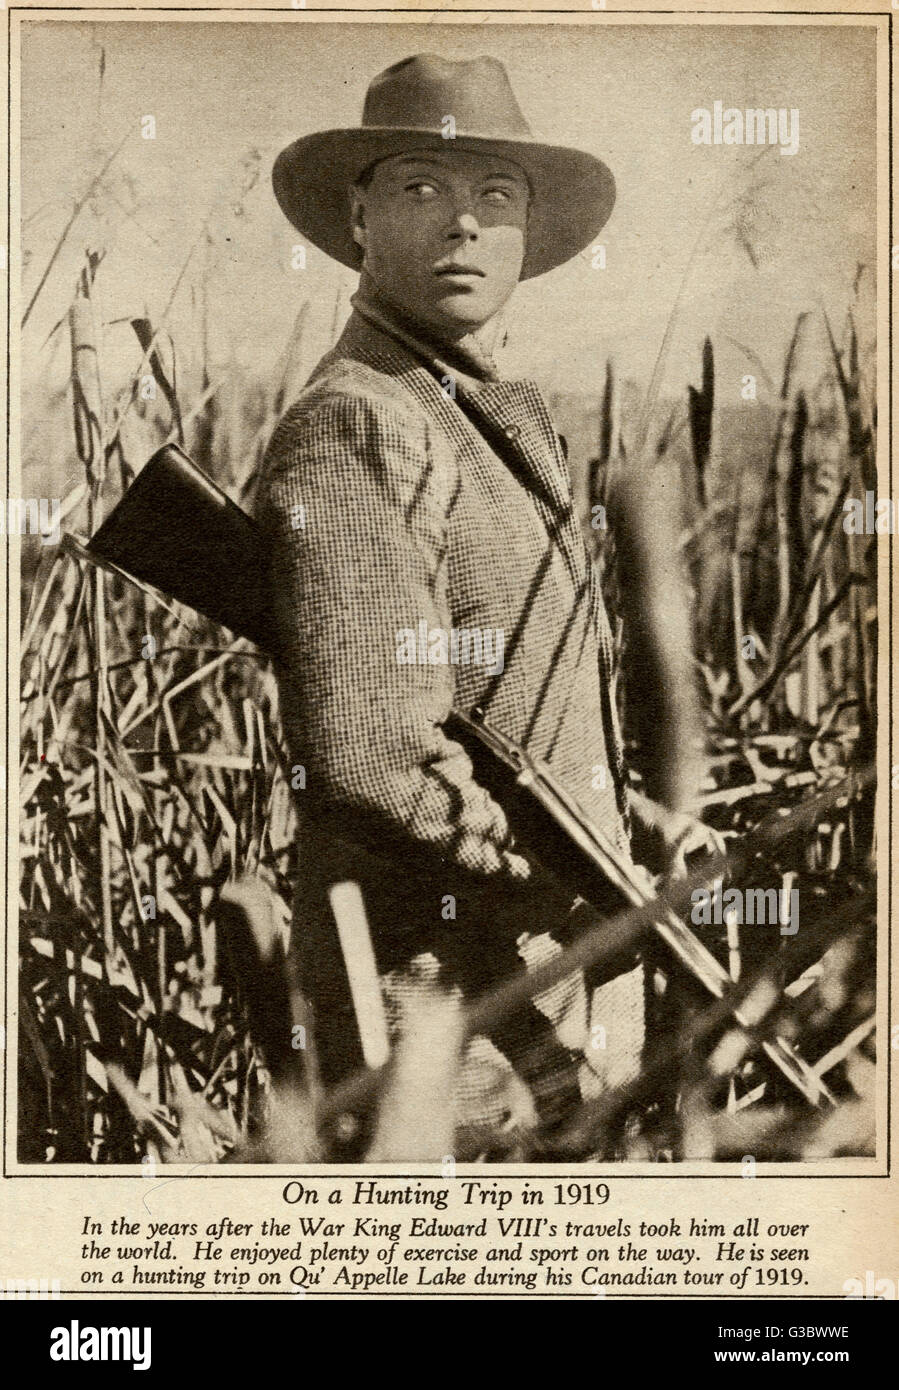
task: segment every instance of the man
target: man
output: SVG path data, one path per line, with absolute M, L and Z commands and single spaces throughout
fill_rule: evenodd
M 284 659 L 278 678 L 291 759 L 305 770 L 300 874 L 293 925 L 303 984 L 314 1011 L 318 1060 L 326 1083 L 340 1079 L 361 1062 L 360 1022 L 336 930 L 330 888 L 346 880 L 360 885 L 385 996 L 391 1009 L 423 977 L 473 996 L 560 950 L 573 906 L 545 872 L 512 843 L 504 811 L 476 781 L 467 754 L 443 730 L 452 706 L 483 709 L 488 721 L 547 761 L 592 818 L 625 850 L 630 806 L 615 710 L 610 629 L 571 499 L 565 459 L 543 398 L 533 382 L 500 380 L 492 358 L 504 308 L 520 279 L 541 275 L 587 248 L 612 211 L 615 181 L 591 154 L 534 142 L 498 61 L 451 62 L 421 54 L 387 69 L 368 88 L 361 128 L 306 135 L 280 154 L 274 169 L 274 190 L 287 217 L 314 245 L 362 273 L 349 324 L 275 431 L 265 458 L 259 514 L 273 547 L 273 598 Z M 644 1032 L 643 970 L 632 958 L 611 979 L 572 977 L 516 1012 L 470 1050 L 460 1089 L 460 1122 L 481 1130 L 508 1122 L 523 1081 L 544 1131 L 564 1122 L 582 1096 L 637 1074 Z M 696 833 L 680 821 L 668 839 Z

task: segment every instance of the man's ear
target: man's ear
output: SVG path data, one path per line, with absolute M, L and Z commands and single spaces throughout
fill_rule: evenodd
M 364 253 L 367 248 L 367 235 L 364 212 L 364 198 L 359 188 L 353 187 L 350 191 L 350 211 L 352 234 L 353 239 Z

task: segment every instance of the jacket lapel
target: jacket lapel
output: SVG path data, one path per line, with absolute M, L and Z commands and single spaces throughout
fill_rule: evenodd
M 526 379 L 501 380 L 492 361 L 472 338 L 449 350 L 423 337 L 419 326 L 402 317 L 395 308 L 382 300 L 369 278 L 364 276 L 352 302 L 357 316 L 407 350 L 441 386 L 449 380 L 455 385 L 453 397 L 441 399 L 441 405 L 460 409 L 492 449 L 526 486 L 550 536 L 561 552 L 578 591 L 587 582 L 589 566 L 570 491 L 566 462 L 543 395 L 535 383 Z
M 557 435 L 543 397 L 537 385 L 529 380 L 458 382 L 456 402 L 493 449 L 526 485 L 553 541 L 559 546 L 577 588 L 586 580 L 586 555 L 572 500 L 566 464 Z
M 378 302 L 369 285 L 352 299 L 355 311 L 335 352 L 351 347 L 359 324 L 370 334 L 373 328 L 383 345 L 371 357 L 377 363 L 391 360 L 403 373 L 411 362 L 434 383 L 432 406 L 437 411 L 459 409 L 494 452 L 524 483 L 553 543 L 557 546 L 568 568 L 576 594 L 585 596 L 594 621 L 598 644 L 601 700 L 619 811 L 628 823 L 622 743 L 612 691 L 615 669 L 612 635 L 596 572 L 589 557 L 572 500 L 567 463 L 542 393 L 534 382 L 526 379 L 501 380 L 491 359 L 469 351 L 451 363 L 435 344 L 424 342 L 411 324 L 398 321 L 395 313 Z M 454 395 L 446 395 L 446 381 L 454 382 Z
M 539 495 L 561 515 L 568 510 L 570 499 L 561 452 L 541 394 L 535 384 L 526 380 L 460 383 L 457 388 L 457 401 L 484 435 L 494 444 L 501 440 L 502 456 L 513 460 L 518 470 L 526 475 Z

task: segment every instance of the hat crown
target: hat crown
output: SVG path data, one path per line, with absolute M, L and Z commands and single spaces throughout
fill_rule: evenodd
M 452 116 L 457 136 L 489 134 L 492 138 L 527 139 L 532 135 L 513 93 L 505 68 L 498 60 L 484 56 L 470 60 L 454 61 L 427 54 L 418 54 L 391 66 L 371 81 L 365 100 L 362 119 L 363 127 L 414 129 L 442 132 L 444 118 Z

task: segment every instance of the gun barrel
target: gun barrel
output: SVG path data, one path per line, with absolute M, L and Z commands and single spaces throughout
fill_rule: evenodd
M 612 885 L 628 905 L 642 907 L 659 901 L 659 913 L 650 926 L 678 961 L 715 999 L 726 1001 L 733 985 L 724 967 L 668 905 L 661 901 L 647 874 L 616 847 L 592 821 L 546 765 L 509 740 L 480 717 L 473 718 L 455 709 L 450 726 L 466 740 L 475 739 L 515 775 L 516 789 L 531 797 L 557 826 L 582 858 L 576 877 L 580 894 L 603 910 L 608 906 L 608 885 Z M 771 1039 L 758 1036 L 757 1027 L 749 1018 L 744 1005 L 733 1004 L 730 1011 L 737 1024 L 761 1047 L 767 1057 L 812 1106 L 837 1103 L 824 1082 L 782 1036 Z

